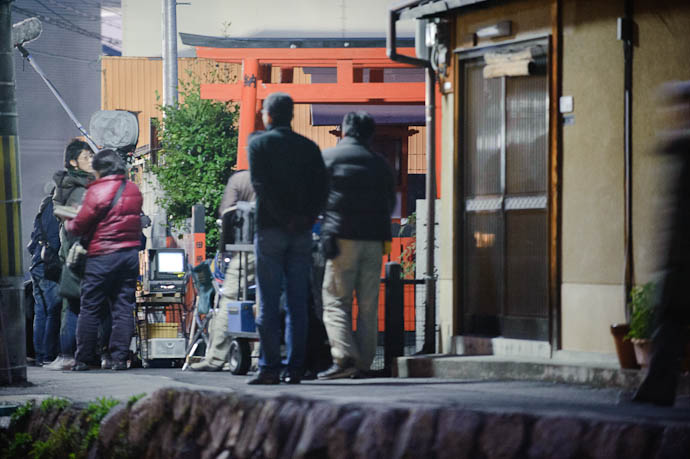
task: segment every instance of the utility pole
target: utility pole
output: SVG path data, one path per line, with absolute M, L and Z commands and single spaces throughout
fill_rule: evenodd
M 162 53 L 163 63 L 163 90 L 164 92 L 163 105 L 176 105 L 178 96 L 178 73 L 177 50 L 177 31 L 176 8 L 176 0 L 162 0 L 162 25 L 163 47 Z
M 0 200 L 0 385 L 19 384 L 27 380 L 26 357 L 25 322 L 23 299 L 23 268 L 21 236 L 21 190 L 19 153 L 17 133 L 17 119 L 11 15 L 11 4 L 13 0 L 0 0 Z

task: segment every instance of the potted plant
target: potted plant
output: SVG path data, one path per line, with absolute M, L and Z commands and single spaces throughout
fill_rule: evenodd
M 635 355 L 634 347 L 632 341 L 627 336 L 630 331 L 630 323 L 615 323 L 610 326 L 611 333 L 613 337 L 617 356 L 619 361 L 620 367 L 624 369 L 639 369 L 640 367 L 637 362 Z
M 638 364 L 643 367 L 648 367 L 651 351 L 651 336 L 653 332 L 654 302 L 654 285 L 651 281 L 643 285 L 636 286 L 631 290 L 630 299 L 632 313 L 630 326 L 630 330 L 626 336 L 632 341 L 634 347 L 636 359 Z

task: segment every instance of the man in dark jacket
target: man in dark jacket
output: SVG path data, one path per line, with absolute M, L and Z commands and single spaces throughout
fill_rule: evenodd
M 666 83 L 662 88 L 662 113 L 669 117 L 665 121 L 665 130 L 660 137 L 663 141 L 660 150 L 662 154 L 670 156 L 676 165 L 677 175 L 671 178 L 671 196 L 666 202 L 664 211 L 668 216 L 664 233 L 666 238 L 665 253 L 659 283 L 659 294 L 656 300 L 655 327 L 652 339 L 652 352 L 648 372 L 633 397 L 633 402 L 650 403 L 665 406 L 672 406 L 675 400 L 680 371 L 680 360 L 687 345 L 688 331 L 690 324 L 690 308 L 686 294 L 687 283 L 690 278 L 690 242 L 687 237 L 690 230 L 690 203 L 687 199 L 690 195 L 690 81 Z
M 133 312 L 135 305 L 135 292 L 139 266 L 138 252 L 140 248 L 142 196 L 136 184 L 126 179 L 126 165 L 114 150 L 102 150 L 93 157 L 93 166 L 97 180 L 89 184 L 81 209 L 75 218 L 64 225 L 69 234 L 89 237 L 87 259 L 81 286 L 81 308 L 77 325 L 77 349 L 73 371 L 81 371 L 98 364 L 96 349 L 98 327 L 105 308 L 110 308 L 112 316 L 112 328 L 109 345 L 113 371 L 127 369 L 127 360 L 130 341 L 134 331 Z
M 293 114 L 293 101 L 287 94 L 273 93 L 265 99 L 262 113 L 266 131 L 253 137 L 249 144 L 249 158 L 251 178 L 257 197 L 257 232 L 255 240 L 256 274 L 259 292 L 259 310 L 256 322 L 260 337 L 261 349 L 258 375 L 248 382 L 252 384 L 278 384 L 281 367 L 280 345 L 281 339 L 281 327 L 279 307 L 281 292 L 285 285 L 287 299 L 286 332 L 287 366 L 284 381 L 288 383 L 300 383 L 305 357 L 309 279 L 311 270 L 312 226 L 323 206 L 327 191 L 327 179 L 321 152 L 315 143 L 291 130 L 290 125 Z
M 35 219 L 30 243 L 28 249 L 32 256 L 31 265 L 29 269 L 33 284 L 33 296 L 35 300 L 33 330 L 33 341 L 37 366 L 49 363 L 58 356 L 61 310 L 62 300 L 59 295 L 57 281 L 59 277 L 59 269 L 60 263 L 57 257 L 57 251 L 60 247 L 59 232 L 59 222 L 53 214 L 52 193 L 55 187 L 54 183 L 50 182 L 48 195 L 42 201 Z M 54 261 L 58 265 L 46 267 L 42 254 L 52 252 Z
M 378 323 L 377 317 L 380 276 L 384 242 L 391 239 L 391 214 L 396 201 L 394 175 L 390 166 L 384 157 L 372 151 L 369 146 L 374 134 L 375 126 L 373 118 L 365 111 L 346 113 L 342 125 L 343 138 L 336 147 L 324 151 L 324 159 L 330 179 L 329 193 L 322 228 L 322 239 L 327 260 L 323 289 L 324 323 L 329 339 L 334 364 L 331 368 L 318 374 L 319 379 L 345 378 L 370 368 L 376 349 Z M 353 290 L 357 296 L 358 312 L 356 333 L 352 333 L 352 308 Z

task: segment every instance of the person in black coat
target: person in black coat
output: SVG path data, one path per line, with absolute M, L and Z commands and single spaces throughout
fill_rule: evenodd
M 394 174 L 386 159 L 381 155 L 371 150 L 370 143 L 374 135 L 375 125 L 373 118 L 365 111 L 346 113 L 342 125 L 343 138 L 336 147 L 324 151 L 324 159 L 330 180 L 328 197 L 321 231 L 326 263 L 323 290 L 323 319 L 329 339 L 334 364 L 329 369 L 318 374 L 319 379 L 332 379 L 349 377 L 369 369 L 375 355 L 378 329 L 377 313 L 382 256 L 385 241 L 391 241 L 391 214 L 396 202 Z M 352 310 L 353 290 L 357 296 L 358 312 L 356 332 L 352 332 Z
M 314 142 L 292 131 L 290 125 L 293 114 L 293 101 L 286 93 L 272 93 L 264 101 L 262 115 L 266 131 L 252 137 L 249 144 L 249 157 L 251 181 L 257 195 L 257 232 L 255 238 L 256 277 L 258 288 L 259 305 L 256 323 L 260 338 L 261 348 L 258 373 L 248 384 L 278 384 L 282 369 L 280 346 L 281 338 L 280 299 L 284 286 L 286 291 L 286 366 L 283 381 L 292 384 L 301 382 L 305 363 L 307 314 L 312 257 L 312 238 L 311 229 L 325 202 L 327 190 L 327 178 L 320 150 Z
M 688 337 L 690 322 L 690 310 L 686 290 L 690 275 L 690 241 L 688 237 L 690 230 L 690 177 L 690 81 L 680 82 L 668 83 L 663 87 L 662 94 L 664 105 L 662 109 L 672 117 L 666 125 L 667 130 L 663 134 L 663 142 L 660 150 L 662 154 L 669 155 L 677 162 L 679 172 L 673 181 L 672 198 L 669 204 L 670 212 L 669 227 L 666 233 L 668 247 L 664 259 L 658 299 L 655 314 L 655 330 L 652 337 L 652 351 L 649 369 L 643 381 L 633 397 L 634 402 L 651 403 L 664 406 L 674 405 L 680 370 L 680 362 Z

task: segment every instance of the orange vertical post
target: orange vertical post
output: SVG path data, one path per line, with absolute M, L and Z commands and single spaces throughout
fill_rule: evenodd
M 257 87 L 259 71 L 259 64 L 257 59 L 253 58 L 245 58 L 243 61 L 242 89 L 241 94 L 239 127 L 237 161 L 237 168 L 240 170 L 249 168 L 247 150 L 248 140 L 249 134 L 255 131 L 256 110 L 257 100 Z
M 337 83 L 340 85 L 351 85 L 354 81 L 353 64 L 351 60 L 337 60 Z

